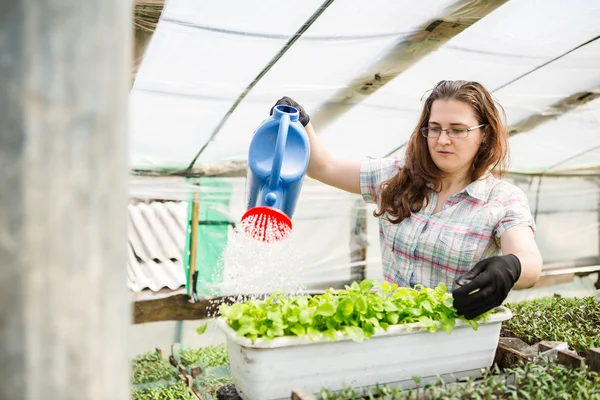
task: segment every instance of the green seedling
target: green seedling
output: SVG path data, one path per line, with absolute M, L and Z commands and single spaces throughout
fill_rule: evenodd
M 195 398 L 185 384 L 181 381 L 177 381 L 165 386 L 142 389 L 134 389 L 132 392 L 132 400 L 196 400 Z
M 133 376 L 133 384 L 144 384 L 172 378 L 176 376 L 176 372 L 170 364 L 166 360 L 162 359 L 158 353 L 154 352 L 150 352 L 139 355 L 132 361 Z
M 503 323 L 501 335 L 505 337 L 516 337 L 531 345 L 543 340 L 550 341 L 566 342 L 573 349 L 583 356 L 592 348 L 600 346 L 600 298 L 589 297 L 581 298 L 571 298 L 551 297 L 506 305 L 513 313 L 513 318 Z
M 313 341 L 323 337 L 333 341 L 340 334 L 350 337 L 353 341 L 358 342 L 368 339 L 379 330 L 387 330 L 389 326 L 400 324 L 411 330 L 410 323 L 434 333 L 440 328 L 449 334 L 454 330 L 457 319 L 463 319 L 476 331 L 480 322 L 489 320 L 492 310 L 472 320 L 467 320 L 457 315 L 452 296 L 442 283 L 434 289 L 418 286 L 414 288 L 399 287 L 395 284 L 365 280 L 360 283 L 355 282 L 341 290 L 328 289 L 322 294 L 316 295 L 284 296 L 279 292 L 275 292 L 265 299 L 251 299 L 244 302 L 237 302 L 230 305 L 222 304 L 220 310 L 222 316 L 230 327 L 240 336 L 248 338 L 253 341 L 260 339 L 269 341 L 277 337 L 288 336 L 308 337 Z
M 179 355 L 181 359 L 181 363 L 185 366 L 190 366 L 200 362 L 205 367 L 213 367 L 230 365 L 229 364 L 227 349 L 225 345 L 214 345 L 200 348 L 190 349 L 184 349 L 179 352 Z
M 204 334 L 206 331 L 207 327 L 207 323 L 202 323 L 196 330 L 196 332 L 200 335 Z
M 424 386 L 410 389 L 392 388 L 386 385 L 378 385 L 373 389 L 362 389 L 346 388 L 338 392 L 333 392 L 326 389 L 322 389 L 316 400 L 343 400 L 366 399 L 398 400 L 413 399 L 441 400 L 476 399 L 527 399 L 534 400 L 557 399 L 600 399 L 600 374 L 590 370 L 584 365 L 580 368 L 572 368 L 553 363 L 549 358 L 539 357 L 535 362 L 525 363 L 521 362 L 517 367 L 502 371 L 497 367 L 486 369 L 481 380 L 476 380 L 471 377 L 461 381 L 448 383 L 440 379 Z

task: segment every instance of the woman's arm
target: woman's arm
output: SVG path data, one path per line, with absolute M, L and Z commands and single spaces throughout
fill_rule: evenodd
M 310 155 L 307 174 L 310 177 L 328 185 L 333 186 L 342 190 L 361 195 L 360 176 L 361 160 L 347 160 L 334 157 L 323 145 L 315 133 L 310 122 L 310 117 L 301 105 L 289 97 L 285 96 L 278 100 L 275 106 L 280 105 L 287 105 L 296 108 L 299 112 L 299 120 L 305 128 L 310 144 Z
M 310 121 L 305 127 L 310 143 L 310 158 L 307 173 L 310 177 L 328 185 L 333 186 L 342 190 L 357 194 L 361 194 L 360 183 L 360 168 L 361 164 L 360 160 L 347 160 L 334 157 L 325 147 L 321 142 L 315 133 Z
M 535 285 L 539 278 L 541 273 L 543 262 L 540 252 L 534 238 L 533 232 L 529 226 L 515 226 L 505 231 L 500 238 L 502 254 L 514 254 L 519 260 L 521 264 L 521 274 L 514 286 L 514 289 L 523 289 L 530 288 Z

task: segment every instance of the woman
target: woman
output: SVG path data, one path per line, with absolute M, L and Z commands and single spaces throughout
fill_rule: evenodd
M 542 259 L 534 238 L 535 225 L 524 193 L 517 187 L 499 179 L 504 173 L 508 149 L 508 132 L 490 94 L 480 83 L 463 81 L 440 81 L 425 102 L 419 121 L 411 137 L 403 160 L 394 158 L 347 160 L 335 158 L 322 146 L 312 128 L 309 116 L 299 104 L 286 96 L 276 103 L 297 107 L 310 140 L 310 158 L 307 175 L 324 183 L 355 194 L 361 194 L 366 202 L 378 204 L 378 208 L 374 215 L 380 219 L 380 237 L 384 279 L 402 286 L 413 286 L 419 283 L 429 288 L 443 282 L 453 293 L 454 305 L 460 315 L 471 319 L 501 304 L 512 288 L 530 288 L 537 282 L 541 271 Z

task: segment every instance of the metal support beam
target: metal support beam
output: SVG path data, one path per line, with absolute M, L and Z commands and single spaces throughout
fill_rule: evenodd
M 600 93 L 596 90 L 576 93 L 569 96 L 548 107 L 543 113 L 531 115 L 531 116 L 514 124 L 510 128 L 510 136 L 520 133 L 528 132 L 541 125 L 557 118 L 600 97 Z
M 422 59 L 437 50 L 453 38 L 504 4 L 507 0 L 492 0 L 488 1 L 470 0 L 463 0 L 449 6 L 445 12 L 435 16 L 410 36 L 401 38 L 386 55 L 369 67 L 366 71 L 319 108 L 318 112 L 311 116 L 312 123 L 317 131 L 322 131 L 332 122 L 381 88 Z

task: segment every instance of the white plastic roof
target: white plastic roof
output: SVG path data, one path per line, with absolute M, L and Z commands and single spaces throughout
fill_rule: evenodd
M 584 0 L 516 0 L 506 1 L 396 0 L 305 0 L 291 4 L 273 0 L 203 1 L 169 0 L 142 62 L 130 98 L 130 156 L 133 169 L 185 169 L 204 146 L 196 164 L 245 159 L 252 134 L 278 98 L 287 95 L 300 102 L 312 116 L 320 136 L 333 153 L 346 157 L 386 156 L 407 142 L 419 115 L 422 95 L 441 79 L 477 80 L 490 89 L 506 110 L 509 125 L 519 132 L 511 138 L 511 171 L 533 173 L 600 167 L 600 1 Z M 340 106 L 347 112 L 335 113 L 339 99 L 350 99 Z M 382 86 L 376 91 L 363 83 L 369 81 Z

